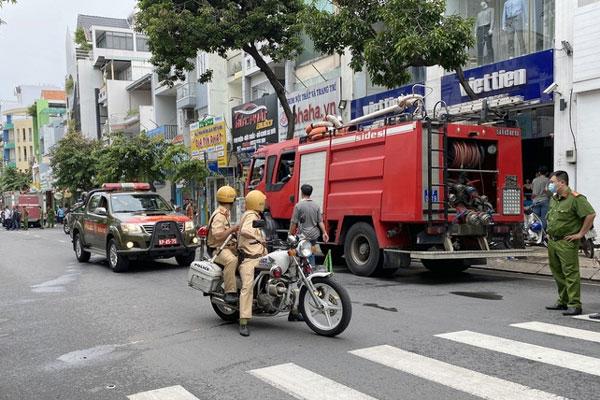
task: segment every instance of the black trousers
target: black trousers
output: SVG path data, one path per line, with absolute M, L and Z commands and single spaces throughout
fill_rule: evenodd
M 490 24 L 477 27 L 476 35 L 477 41 L 477 61 L 479 65 L 486 64 L 494 62 L 494 51 L 492 45 L 492 36 L 489 32 L 490 28 Z M 488 53 L 484 59 L 484 45 Z

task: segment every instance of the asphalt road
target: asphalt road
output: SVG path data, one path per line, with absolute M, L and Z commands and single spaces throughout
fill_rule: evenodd
M 415 265 L 391 278 L 359 278 L 338 267 L 335 276 L 348 289 L 353 302 L 353 320 L 345 333 L 334 339 L 317 336 L 302 322 L 289 323 L 286 316 L 252 320 L 250 338 L 239 337 L 236 325 L 221 322 L 201 293 L 186 287 L 187 269 L 165 262 L 136 266 L 131 273 L 116 274 L 109 270 L 104 259 L 94 256 L 89 264 L 77 263 L 68 237 L 60 229 L 0 232 L 0 399 L 158 399 L 337 399 L 544 399 L 549 398 L 600 399 L 600 322 L 564 317 L 543 307 L 556 299 L 553 280 L 543 277 L 471 269 L 453 278 L 440 278 Z M 600 284 L 583 284 L 584 312 L 600 311 Z

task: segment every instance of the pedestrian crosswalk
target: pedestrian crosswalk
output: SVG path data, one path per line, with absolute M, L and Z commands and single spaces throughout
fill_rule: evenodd
M 395 373 L 409 375 L 456 392 L 455 398 L 461 398 L 466 395 L 489 400 L 551 400 L 568 399 L 558 394 L 542 390 L 529 383 L 530 386 L 504 379 L 487 370 L 485 374 L 479 371 L 443 361 L 395 346 L 385 344 L 348 351 L 352 360 L 363 360 L 376 368 L 386 368 Z M 492 351 L 498 358 L 507 356 L 582 373 L 583 379 L 600 377 L 600 358 L 590 356 L 468 330 L 435 334 L 436 347 L 451 342 L 466 346 L 464 350 L 479 349 L 486 352 L 485 356 L 488 360 Z M 294 398 L 308 400 L 377 400 L 382 393 L 373 393 L 373 386 L 366 389 L 358 387 L 356 383 L 344 384 L 295 363 L 284 363 L 246 371 L 264 384 L 274 388 Z M 552 341 L 559 338 L 588 343 L 600 343 L 600 332 L 594 330 L 596 324 L 589 324 L 589 330 L 536 321 L 509 324 L 513 334 L 528 332 L 528 339 L 533 335 L 547 335 Z M 193 400 L 197 398 L 180 386 L 176 386 L 128 396 L 129 400 Z M 552 387 L 553 382 L 549 379 L 541 383 L 545 388 Z M 410 394 L 411 390 L 399 385 L 398 389 Z M 584 398 L 598 398 L 591 393 Z M 497 375 L 502 375 L 504 371 L 498 371 Z M 361 363 L 360 368 L 366 368 Z M 383 398 L 390 398 L 384 394 Z

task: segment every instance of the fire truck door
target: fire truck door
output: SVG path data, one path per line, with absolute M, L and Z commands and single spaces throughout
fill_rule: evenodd
M 284 151 L 278 156 L 272 155 L 267 158 L 266 181 L 266 191 L 269 204 L 273 217 L 277 219 L 290 219 L 293 212 L 293 208 L 296 201 L 295 192 L 296 194 L 296 180 L 293 179 L 294 175 L 296 151 Z
M 297 196 L 297 200 L 301 199 L 300 187 L 304 184 L 310 184 L 313 188 L 311 199 L 320 206 L 322 211 L 324 212 L 325 181 L 327 170 L 326 159 L 327 161 L 327 155 L 325 151 L 320 152 L 303 154 L 300 159 L 300 176 Z

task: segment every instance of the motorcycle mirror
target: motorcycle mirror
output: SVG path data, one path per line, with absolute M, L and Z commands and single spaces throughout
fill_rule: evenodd
M 252 222 L 252 227 L 256 229 L 262 229 L 266 227 L 266 221 L 264 220 L 256 220 Z
M 295 246 L 297 243 L 297 237 L 293 235 L 288 235 L 287 240 L 288 244 L 292 246 Z

